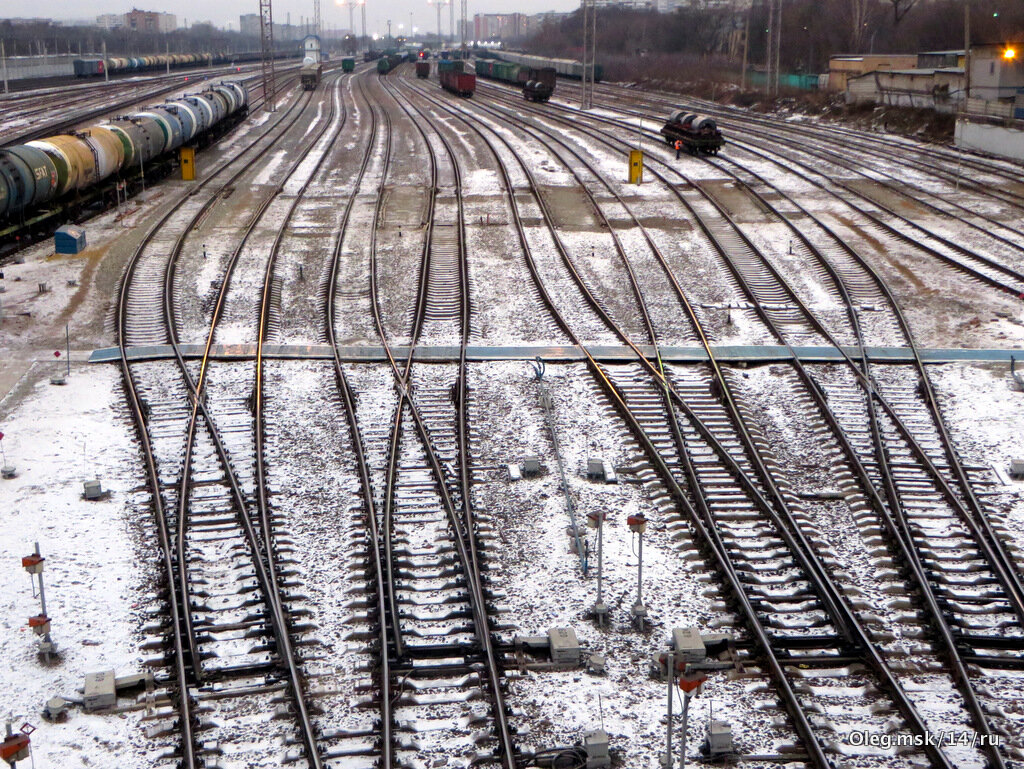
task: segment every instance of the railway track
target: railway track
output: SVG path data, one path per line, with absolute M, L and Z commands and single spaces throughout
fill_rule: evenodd
M 128 109 L 144 106 L 145 102 L 173 92 L 192 88 L 181 74 L 156 76 L 140 82 L 117 82 L 104 86 L 95 84 L 80 96 L 73 91 L 63 90 L 55 94 L 33 95 L 19 95 L 9 107 L 18 110 L 19 116 L 30 117 L 31 130 L 23 131 L 17 127 L 0 131 L 0 147 L 27 142 L 66 132 L 82 124 Z M 238 74 L 234 66 L 195 73 L 195 88 L 211 78 Z M 295 77 L 297 68 L 286 68 L 275 73 L 279 79 Z M 251 85 L 260 81 L 260 76 L 243 77 L 243 82 Z M 97 94 L 114 99 L 96 105 Z M 46 116 L 58 109 L 62 115 L 49 121 Z M 76 105 L 84 105 L 85 109 L 78 109 L 68 115 L 68 107 L 74 109 Z M 29 106 L 38 100 L 43 104 Z M 0 101 L 6 108 L 8 103 Z
M 714 303 L 692 302 L 679 255 L 593 157 L 593 146 L 621 153 L 630 123 L 603 117 L 603 129 L 574 126 L 567 110 L 525 107 L 499 97 L 496 104 L 457 103 L 399 75 L 352 77 L 361 117 L 369 123 L 365 153 L 337 200 L 337 229 L 323 251 L 318 311 L 348 432 L 344 461 L 359 482 L 355 557 L 365 588 L 353 605 L 358 617 L 358 686 L 377 722 L 337 728 L 322 714 L 332 691 L 322 684 L 311 611 L 304 606 L 293 548 L 278 519 L 268 464 L 275 455 L 267 343 L 281 338 L 284 282 L 296 263 L 285 243 L 330 173 L 327 160 L 348 118 L 340 86 L 319 129 L 308 129 L 279 186 L 252 203 L 252 216 L 235 227 L 212 305 L 204 308 L 206 353 L 196 365 L 181 353 L 181 252 L 198 247 L 189 233 L 309 109 L 300 97 L 265 135 L 219 168 L 150 230 L 127 270 L 117 312 L 124 380 L 150 478 L 171 616 L 168 693 L 176 710 L 181 764 L 191 769 L 221 754 L 249 765 L 385 767 L 458 761 L 515 768 L 538 759 L 518 748 L 506 698 L 506 664 L 481 545 L 490 519 L 477 510 L 467 347 L 475 331 L 464 173 L 452 136 L 464 130 L 492 159 L 535 299 L 555 329 L 585 354 L 590 383 L 639 447 L 647 494 L 674 500 L 665 518 L 684 523 L 719 578 L 742 629 L 737 641 L 740 662 L 754 681 L 779 697 L 789 718 L 770 727 L 780 754 L 756 760 L 824 766 L 1007 766 L 1024 755 L 1012 694 L 1024 657 L 1024 603 L 1017 570 L 976 491 L 985 475 L 964 466 L 949 439 L 924 367 L 879 366 L 866 359 L 864 348 L 881 340 L 917 350 L 910 329 L 880 276 L 824 222 L 752 169 L 725 159 L 717 164 L 791 232 L 798 251 L 784 260 L 700 184 L 685 179 L 654 153 L 651 172 L 699 227 L 699 242 L 720 260 L 725 284 L 749 330 L 786 347 L 813 344 L 857 349 L 839 366 L 793 364 L 777 367 L 809 449 L 833 462 L 843 501 L 801 493 L 779 459 L 787 447 L 760 426 L 756 387 L 713 357 Z M 429 161 L 422 235 L 378 241 L 390 193 L 407 180 L 395 160 L 395 119 L 412 126 Z M 603 235 L 599 247 L 566 233 L 564 205 L 540 181 L 556 166 L 580 193 Z M 344 363 L 338 348 L 342 327 L 383 345 L 388 373 L 378 372 L 378 403 L 361 403 L 368 372 Z M 974 732 L 984 738 L 979 746 L 857 747 L 851 734 Z M 214 363 L 209 352 L 229 319 L 255 315 L 253 363 Z M 849 574 L 830 553 L 827 528 L 836 513 L 854 522 L 846 543 L 876 566 L 877 575 Z M 415 265 L 408 314 L 385 302 L 385 262 Z M 668 366 L 659 357 L 662 344 L 704 345 L 710 365 Z M 616 340 L 635 350 L 635 364 L 599 364 L 587 346 L 598 340 Z M 174 363 L 129 364 L 129 345 L 171 343 Z M 424 345 L 458 347 L 458 363 L 415 365 L 412 350 Z M 265 219 L 275 232 L 267 254 L 250 237 Z M 818 284 L 832 309 L 824 313 L 806 295 Z M 790 281 L 783 274 L 796 263 L 812 277 Z M 369 238 L 361 244 L 352 222 L 369 223 Z M 863 595 L 900 596 L 873 608 Z M 163 736 L 175 733 L 165 712 Z
M 758 130 L 744 123 L 729 122 L 727 126 L 736 133 L 730 135 L 730 144 L 785 171 L 796 174 L 869 222 L 870 228 L 909 247 L 921 250 L 958 270 L 1018 297 L 1024 296 L 1024 273 L 1021 269 L 1022 248 L 1018 233 L 1008 230 L 1004 222 L 968 210 L 946 200 L 940 205 L 929 203 L 928 198 L 943 200 L 924 190 L 917 190 L 915 195 L 905 192 L 906 183 L 895 185 L 860 171 L 842 158 L 833 147 L 821 152 L 805 146 L 806 142 L 787 139 L 788 131 L 784 128 L 781 133 Z M 970 245 L 964 245 L 959 234 L 945 234 L 904 214 L 891 202 L 865 191 L 865 184 L 844 181 L 840 174 L 852 170 L 862 176 L 864 181 L 883 187 L 888 195 L 903 200 L 912 207 L 947 216 L 950 209 L 962 211 L 959 220 L 971 231 Z M 624 114 L 656 122 L 662 117 L 655 113 L 637 111 L 635 102 L 628 101 Z M 840 169 L 839 173 L 822 173 L 822 162 Z M 663 142 L 661 135 L 649 130 L 643 133 L 658 142 Z M 1024 210 L 1018 201 L 1011 204 L 1018 213 Z M 993 233 L 995 226 L 1006 234 Z M 810 154 L 811 162 L 801 158 Z M 989 253 L 981 250 L 986 243 Z M 718 160 L 718 165 L 728 161 Z
M 320 766 L 319 752 L 306 706 L 302 677 L 290 633 L 301 633 L 301 612 L 292 612 L 282 601 L 276 553 L 272 551 L 272 528 L 263 495 L 257 516 L 250 517 L 250 499 L 264 482 L 257 421 L 246 398 L 227 390 L 211 400 L 205 392 L 205 361 L 197 381 L 180 354 L 175 321 L 174 264 L 189 230 L 226 188 L 236 183 L 250 167 L 246 163 L 201 204 L 186 199 L 170 210 L 149 232 L 130 263 L 119 303 L 118 323 L 123 369 L 148 465 L 156 475 L 153 489 L 176 488 L 177 494 L 164 503 L 162 491 L 153 496 L 164 553 L 174 644 L 182 765 L 197 767 L 202 754 L 220 750 L 218 741 L 196 742 L 194 697 L 204 709 L 215 706 L 220 731 L 231 751 L 260 766 L 267 747 L 266 736 L 246 715 L 252 708 L 267 715 L 257 721 L 269 725 L 285 691 L 295 710 L 296 727 L 279 724 L 271 730 L 284 744 L 299 743 L 285 755 L 293 759 L 304 753 L 308 766 Z M 124 354 L 127 344 L 160 335 L 177 350 L 177 374 L 171 377 L 129 365 Z M 301 115 L 312 96 L 298 99 L 271 129 L 284 125 L 274 140 L 259 147 L 259 139 L 213 172 L 200 184 L 200 190 L 242 159 L 250 161 L 268 152 Z M 165 416 L 158 435 L 177 438 L 174 450 L 156 454 L 154 414 Z M 170 255 L 163 259 L 157 234 L 169 224 L 178 234 Z M 177 213 L 192 217 L 183 227 L 172 225 Z M 216 421 L 210 412 L 213 405 L 219 406 Z
M 901 500 L 891 513 L 904 529 L 916 529 L 916 538 L 903 531 L 904 556 L 917 565 L 917 584 L 924 585 L 929 611 L 939 625 L 958 681 L 968 679 L 960 654 L 973 663 L 977 661 L 978 649 L 970 649 L 970 640 L 978 627 L 988 628 L 988 638 L 983 629 L 976 643 L 996 649 L 988 659 L 991 668 L 1017 667 L 1014 638 L 1020 627 L 1019 581 L 1016 568 L 987 521 L 953 447 L 949 440 L 919 356 L 917 367 L 920 379 L 903 377 L 901 413 L 886 402 L 885 388 L 878 387 L 874 394 L 885 408 L 885 415 L 876 415 L 873 400 L 869 400 L 870 423 L 876 433 L 878 463 L 889 480 L 887 490 L 889 498 Z M 913 513 L 924 516 L 930 525 L 940 530 L 950 526 L 964 538 L 951 537 L 955 543 L 978 556 L 971 568 L 978 571 L 975 584 L 1002 585 L 1004 593 L 996 589 L 986 595 L 990 602 L 984 610 L 995 613 L 992 626 L 974 619 L 966 622 L 949 609 L 948 585 L 958 582 L 950 563 L 932 557 L 950 542 L 922 543 L 920 523 L 905 524 L 905 516 Z M 883 292 L 894 316 L 892 321 L 905 335 L 905 343 L 916 351 L 909 328 L 887 288 L 863 261 L 855 263 L 861 269 L 853 277 L 862 287 L 874 281 L 874 290 Z M 861 350 L 864 344 L 854 307 L 842 279 L 831 264 L 804 237 L 804 243 L 835 277 L 845 298 Z M 985 716 L 968 683 L 964 689 L 979 732 L 988 735 Z M 914 435 L 905 425 L 923 423 L 933 422 L 932 434 Z M 1001 765 L 1002 758 L 991 744 L 987 752 L 994 765 Z M 969 601 L 985 601 L 985 595 L 970 596 L 968 591 L 959 595 Z M 1013 727 L 1000 726 L 999 734 L 1012 735 Z M 886 487 L 875 477 L 863 481 Z M 959 483 L 961 498 L 949 486 Z M 865 379 L 869 376 L 867 360 L 863 361 Z M 889 529 L 895 541 L 902 532 Z M 846 277 L 850 277 L 851 264 L 846 264 Z M 943 502 L 954 508 L 942 511 Z M 1008 751 L 1020 751 L 1017 746 L 1008 746 Z M 1001 633 L 993 632 L 993 624 L 1001 628 Z M 953 638 L 954 633 L 962 634 L 963 640 Z M 760 198 L 769 211 L 772 205 Z M 921 448 L 925 442 L 931 454 Z M 900 444 L 900 439 L 914 445 Z
M 984 720 L 983 718 L 981 719 L 983 723 L 982 729 L 984 730 Z M 998 758 L 995 759 L 998 760 Z

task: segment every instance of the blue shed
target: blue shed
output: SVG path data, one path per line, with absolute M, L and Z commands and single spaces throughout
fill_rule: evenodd
M 86 232 L 84 228 L 71 225 L 66 225 L 59 228 L 56 232 L 54 238 L 55 248 L 55 252 L 59 254 L 78 254 L 86 248 Z

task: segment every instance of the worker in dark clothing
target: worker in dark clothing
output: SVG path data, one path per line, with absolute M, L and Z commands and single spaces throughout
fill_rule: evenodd
M 676 160 L 680 159 L 680 155 L 682 148 L 682 144 L 681 140 L 677 139 L 674 144 L 676 156 Z

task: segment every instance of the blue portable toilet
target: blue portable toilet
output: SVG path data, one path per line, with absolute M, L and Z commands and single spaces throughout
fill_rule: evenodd
M 86 232 L 84 228 L 72 225 L 66 225 L 59 228 L 56 232 L 54 238 L 55 248 L 55 252 L 59 254 L 78 254 L 86 248 Z

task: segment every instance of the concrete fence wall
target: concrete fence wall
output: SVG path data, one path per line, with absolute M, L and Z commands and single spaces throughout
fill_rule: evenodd
M 963 149 L 980 151 L 1024 162 L 1024 121 L 1017 127 L 1002 126 L 975 122 L 962 118 L 957 121 L 955 129 L 955 144 Z

